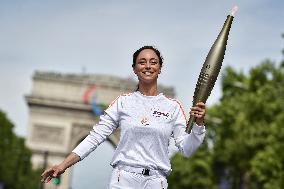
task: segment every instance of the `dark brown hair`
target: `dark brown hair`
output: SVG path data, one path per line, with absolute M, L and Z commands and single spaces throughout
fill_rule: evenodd
M 141 51 L 145 50 L 146 49 L 150 49 L 154 51 L 159 58 L 159 63 L 162 68 L 163 62 L 163 58 L 159 50 L 153 46 L 144 46 L 135 51 L 135 53 L 133 55 L 133 61 L 132 66 L 134 69 L 136 62 L 137 58 Z

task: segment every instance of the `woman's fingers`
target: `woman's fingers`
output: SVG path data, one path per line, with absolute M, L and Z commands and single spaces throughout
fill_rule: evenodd
M 62 172 L 58 169 L 56 169 L 53 174 L 52 176 L 55 177 L 59 176 L 59 173 Z
M 199 125 L 203 124 L 204 119 L 206 111 L 205 108 L 205 104 L 202 102 L 198 102 L 195 106 L 191 108 L 190 113 L 190 115 L 195 117 L 196 119 L 196 121 L 198 124 Z
M 195 105 L 197 106 L 204 109 L 205 108 L 205 104 L 203 102 L 199 102 Z
M 48 183 L 53 177 L 49 176 L 42 182 Z
M 205 104 L 202 102 L 198 102 L 195 106 L 191 108 L 191 111 L 196 112 L 200 112 L 205 113 Z
M 193 115 L 205 115 L 205 110 L 204 109 L 196 108 L 191 108 L 190 114 Z
M 46 170 L 41 174 L 42 179 L 43 183 L 49 176 L 49 175 L 53 174 L 53 170 L 50 168 Z
M 58 176 L 59 170 L 58 171 L 57 166 L 53 166 L 55 167 L 52 167 L 44 171 L 41 176 L 42 177 L 41 181 L 46 183 L 48 182 L 53 178 Z

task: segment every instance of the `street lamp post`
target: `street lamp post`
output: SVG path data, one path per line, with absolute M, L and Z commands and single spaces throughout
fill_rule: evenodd
M 43 170 L 45 170 L 47 166 L 48 152 L 49 151 L 44 151 L 43 154 L 43 160 L 44 158 L 43 165 Z M 40 189 L 44 189 L 44 184 L 42 181 L 40 184 Z

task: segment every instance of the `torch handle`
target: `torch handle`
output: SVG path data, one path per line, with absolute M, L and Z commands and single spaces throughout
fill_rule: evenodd
M 188 133 L 190 133 L 194 122 L 195 121 L 194 116 L 190 116 L 190 117 L 187 124 L 186 131 Z

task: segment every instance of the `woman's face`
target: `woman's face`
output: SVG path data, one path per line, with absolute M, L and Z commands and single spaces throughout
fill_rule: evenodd
M 139 82 L 148 83 L 155 81 L 155 83 L 161 70 L 161 67 L 159 62 L 159 58 L 155 52 L 153 50 L 149 49 L 145 49 L 141 51 L 137 57 L 136 62 L 136 63 L 133 69 L 134 73 L 138 76 Z

